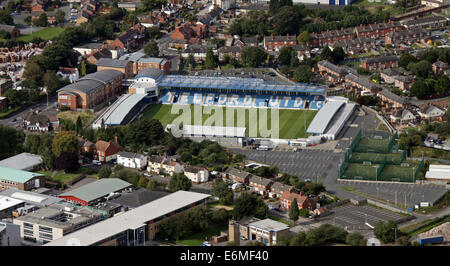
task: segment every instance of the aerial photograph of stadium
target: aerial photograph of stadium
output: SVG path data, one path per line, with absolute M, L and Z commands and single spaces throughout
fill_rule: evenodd
M 397 1 L 339 0 L 322 1 L 302 0 L 116 0 L 38 1 L 0 0 L 0 210 L 0 246 L 23 246 L 34 250 L 41 246 L 150 246 L 157 250 L 173 249 L 167 259 L 176 263 L 277 262 L 290 247 L 342 246 L 357 247 L 383 246 L 398 250 L 397 246 L 450 246 L 450 3 L 446 0 Z M 215 246 L 234 255 L 214 253 Z M 246 247 L 259 252 L 251 254 L 237 247 Z M 281 251 L 274 246 L 289 247 Z

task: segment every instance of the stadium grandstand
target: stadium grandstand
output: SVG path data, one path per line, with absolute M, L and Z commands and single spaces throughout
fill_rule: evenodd
M 353 113 L 356 107 L 356 105 L 352 103 L 347 103 L 346 101 L 332 100 L 330 99 L 320 110 L 316 115 L 309 126 L 306 132 L 313 135 L 317 136 L 321 136 L 328 140 L 334 140 L 350 117 Z
M 297 109 L 319 110 L 322 106 L 325 100 L 327 88 L 322 86 L 318 86 L 307 84 L 298 84 L 292 85 L 267 83 L 263 79 L 251 78 L 221 77 L 209 77 L 168 75 L 161 78 L 158 84 L 160 91 L 160 99 L 162 104 L 193 104 L 209 106 L 247 107 L 257 108 L 261 107 L 270 108 Z

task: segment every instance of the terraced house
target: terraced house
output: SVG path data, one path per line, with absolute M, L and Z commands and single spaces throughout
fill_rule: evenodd
M 273 181 L 269 179 L 260 177 L 258 176 L 252 175 L 249 179 L 249 189 L 250 191 L 263 196 L 263 197 L 267 197 L 269 193 L 271 185 L 273 184 Z
M 293 46 L 297 44 L 297 36 L 295 35 L 291 35 L 287 34 L 286 36 L 265 36 L 264 39 L 264 48 L 269 51 L 278 51 L 282 48 L 286 46 Z
M 103 103 L 108 99 L 118 94 L 122 88 L 122 81 L 125 76 L 122 72 L 115 70 L 105 69 L 85 76 L 77 81 L 58 90 L 58 106 L 60 107 L 66 106 L 72 110 L 83 109 L 92 109 L 96 106 Z
M 362 61 L 361 63 L 361 67 L 365 69 L 370 71 L 378 69 L 397 68 L 398 64 L 398 56 L 381 56 L 379 57 L 369 58 Z

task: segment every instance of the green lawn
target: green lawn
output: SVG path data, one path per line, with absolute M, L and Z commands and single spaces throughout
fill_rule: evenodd
M 302 110 L 298 110 L 278 109 L 279 113 L 279 121 L 278 125 L 279 129 L 278 137 L 282 139 L 290 139 L 306 137 L 310 135 L 305 132 L 317 112 L 318 111 Z M 257 122 L 257 126 L 259 130 L 258 114 L 250 112 L 248 108 L 240 108 L 212 107 L 211 114 L 205 114 L 207 107 L 203 109 L 203 114 L 198 113 L 200 109 L 194 108 L 191 104 L 190 108 L 191 116 L 191 124 L 197 125 L 202 124 L 215 125 L 213 123 L 209 124 L 209 117 L 213 118 L 217 109 L 222 109 L 224 124 L 229 125 L 237 126 L 237 119 L 239 110 L 245 110 L 245 127 L 247 128 L 246 135 L 248 137 L 263 137 L 259 131 L 257 132 L 257 136 L 250 134 L 249 121 L 253 121 Z M 183 112 L 181 111 L 177 114 L 172 114 L 171 111 L 172 105 L 153 104 L 147 107 L 143 112 L 143 117 L 150 119 L 152 118 L 157 119 L 161 122 L 164 127 L 169 124 Z M 267 111 L 268 128 L 271 128 L 272 121 L 271 117 L 272 113 L 272 109 L 263 109 Z M 202 116 L 202 122 L 198 121 L 193 118 Z M 227 116 L 227 112 L 231 111 L 234 112 L 234 116 L 232 115 Z
M 4 118 L 14 112 L 20 109 L 20 106 L 14 108 L 12 108 L 9 110 L 7 110 L 0 112 L 0 119 Z
M 219 227 L 215 227 L 211 228 L 211 227 L 206 230 L 202 232 L 193 234 L 190 236 L 184 239 L 176 241 L 176 244 L 187 246 L 199 246 L 204 242 L 206 238 L 216 235 L 220 235 L 220 232 L 223 231 L 227 230 L 228 226 L 221 226 Z
M 31 41 L 33 38 L 38 37 L 42 38 L 45 42 L 46 41 L 50 40 L 56 37 L 65 30 L 63 29 L 65 28 L 53 27 L 47 27 L 49 28 L 45 28 L 39 31 L 33 32 L 32 34 L 20 36 L 17 40 L 21 40 L 27 42 Z
M 46 176 L 46 178 L 50 179 L 51 181 L 56 182 L 63 183 L 68 182 L 83 174 L 87 174 L 93 170 L 84 167 L 80 167 L 79 170 L 74 173 L 66 173 L 62 170 L 56 171 L 56 174 L 52 177 L 51 177 L 53 173 L 52 171 L 37 171 L 37 172 Z

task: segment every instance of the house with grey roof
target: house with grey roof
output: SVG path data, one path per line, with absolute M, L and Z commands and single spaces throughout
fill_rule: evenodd
M 231 167 L 228 167 L 224 173 L 223 177 L 224 179 L 228 179 L 233 181 L 245 184 L 248 184 L 251 174 L 245 171 Z
M 263 197 L 267 197 L 270 191 L 270 188 L 273 183 L 273 181 L 267 178 L 260 177 L 255 175 L 251 175 L 249 179 L 249 181 L 248 186 L 250 191 L 259 195 L 262 195 Z
M 403 109 L 399 109 L 394 112 L 390 117 L 392 123 L 394 124 L 401 125 L 405 125 L 411 123 L 415 124 L 420 118 L 420 116 L 416 112 L 411 109 L 405 109 L 407 108 Z
M 444 109 L 436 105 L 432 104 L 428 104 L 423 106 L 418 110 L 418 113 L 422 119 L 423 120 L 433 121 L 440 120 L 442 119 L 446 112 Z
M 271 186 L 270 188 L 269 197 L 274 198 L 278 198 L 286 191 L 287 191 L 291 192 L 293 189 L 293 187 L 282 183 L 280 182 L 274 182 Z
M 381 99 L 382 103 L 382 109 L 385 111 L 389 111 L 393 109 L 397 109 L 406 108 L 410 105 L 409 98 L 395 94 L 388 90 L 383 88 L 377 95 Z
M 147 156 L 140 154 L 123 151 L 121 151 L 117 153 L 117 164 L 121 165 L 125 167 L 142 170 L 143 169 L 147 166 Z

